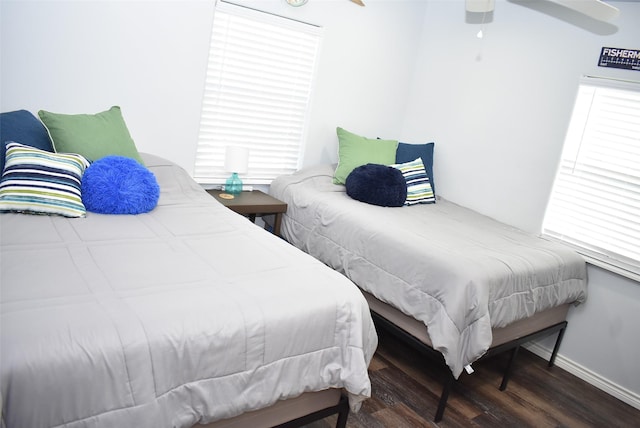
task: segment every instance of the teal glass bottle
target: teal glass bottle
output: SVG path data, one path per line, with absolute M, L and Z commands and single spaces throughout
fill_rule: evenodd
M 243 185 L 242 181 L 238 175 L 235 171 L 226 181 L 225 186 L 225 192 L 234 195 L 239 195 L 242 191 Z

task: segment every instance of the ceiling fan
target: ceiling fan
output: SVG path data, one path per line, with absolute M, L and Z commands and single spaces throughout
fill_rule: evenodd
M 619 9 L 601 0 L 544 0 L 555 3 L 600 21 L 611 21 L 619 15 Z M 495 0 L 465 0 L 465 8 L 467 12 L 474 12 L 486 13 L 494 11 Z M 300 6 L 307 3 L 308 0 L 286 0 L 291 6 Z M 366 6 L 362 0 L 349 0 L 361 6 Z
M 583 14 L 595 19 L 603 21 L 609 21 L 615 18 L 619 15 L 619 9 L 601 0 L 547 0 L 555 3 Z M 466 0 L 466 10 L 470 12 L 490 12 L 494 9 L 495 0 Z M 362 0 L 349 0 L 361 6 L 365 6 Z
M 619 9 L 601 0 L 545 0 L 559 5 L 583 14 L 597 20 L 604 21 L 610 21 L 617 17 L 620 13 Z M 493 11 L 495 4 L 495 0 L 465 0 L 465 9 L 469 12 L 478 12 L 485 13 Z

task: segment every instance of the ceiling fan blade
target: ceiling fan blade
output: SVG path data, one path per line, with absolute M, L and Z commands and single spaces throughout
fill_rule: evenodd
M 620 12 L 619 9 L 600 0 L 550 0 L 563 6 L 581 13 L 595 19 L 603 21 L 608 21 L 612 20 L 618 16 Z
M 362 0 L 350 0 L 353 2 L 361 6 L 365 6 L 365 5 Z

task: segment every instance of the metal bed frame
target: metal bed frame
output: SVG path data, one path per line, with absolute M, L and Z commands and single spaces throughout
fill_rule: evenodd
M 448 368 L 441 353 L 400 328 L 387 319 L 372 311 L 372 316 L 377 327 L 385 329 L 434 361 L 442 365 L 447 372 L 446 378 L 443 383 L 443 387 L 434 419 L 434 423 L 442 420 L 450 392 L 455 384 L 456 380 Z M 509 361 L 503 374 L 503 378 L 499 389 L 503 392 L 506 388 L 512 372 L 514 362 L 516 358 L 521 345 L 530 341 L 548 336 L 557 332 L 558 334 L 551 357 L 548 363 L 548 367 L 553 367 L 556 356 L 567 326 L 567 321 L 563 321 L 538 331 L 491 348 L 479 359 L 487 358 L 507 351 L 511 351 Z

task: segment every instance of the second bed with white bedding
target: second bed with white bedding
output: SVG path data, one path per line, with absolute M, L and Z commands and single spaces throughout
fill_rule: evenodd
M 345 186 L 332 184 L 334 165 L 322 165 L 277 178 L 271 185 L 271 194 L 290 205 L 283 219 L 282 234 L 290 242 L 348 277 L 365 291 L 425 324 L 434 349 L 442 353 L 453 375 L 457 378 L 465 365 L 472 363 L 484 354 L 492 344 L 492 328 L 499 328 L 562 304 L 583 302 L 586 297 L 586 266 L 583 258 L 564 246 L 524 232 L 441 198 L 436 203 L 395 208 L 375 206 L 351 199 L 346 193 Z

